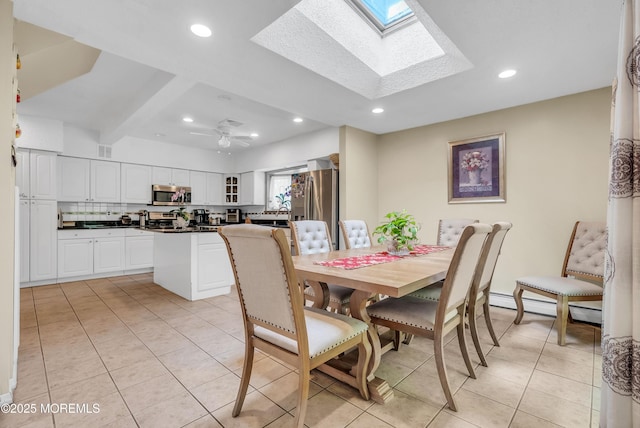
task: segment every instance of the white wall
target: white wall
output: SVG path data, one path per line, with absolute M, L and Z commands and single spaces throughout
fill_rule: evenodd
M 225 154 L 219 154 L 215 151 L 188 147 L 180 145 L 153 141 L 130 137 L 126 137 L 112 145 L 112 161 L 135 163 L 184 169 L 219 172 L 232 172 L 234 163 L 233 158 Z M 97 158 L 98 132 L 65 125 L 64 130 L 64 155 L 91 158 Z
M 610 87 L 598 90 L 437 124 L 379 136 L 378 155 L 378 216 L 380 220 L 387 212 L 405 208 L 422 223 L 421 240 L 426 243 L 435 242 L 438 218 L 475 218 L 485 222 L 504 220 L 512 222 L 514 226 L 507 237 L 495 273 L 492 291 L 509 294 L 513 292 L 516 277 L 533 274 L 559 275 L 573 224 L 578 220 L 606 221 L 609 143 Z M 449 204 L 447 192 L 447 164 L 448 142 L 498 133 L 506 132 L 506 203 Z M 347 169 L 352 166 L 347 157 Z
M 19 115 L 19 122 L 22 132 L 21 138 L 16 139 L 16 146 L 23 148 L 37 149 L 40 150 L 61 152 L 63 149 L 63 124 L 61 121 L 38 117 L 25 115 Z
M 12 376 L 14 361 L 13 354 L 14 312 L 14 210 L 16 202 L 14 197 L 15 177 L 15 169 L 11 164 L 11 148 L 15 134 L 13 109 L 15 97 L 12 84 L 16 71 L 16 57 L 12 50 L 13 40 L 13 2 L 9 0 L 0 0 L 0 159 L 0 205 L 4 209 L 3 220 L 0 224 L 0 278 L 0 402 L 5 402 L 11 400 L 10 381 Z
M 339 128 L 330 127 L 322 130 L 274 143 L 264 147 L 260 147 L 238 153 L 235 164 L 236 172 L 244 172 L 258 170 L 267 171 L 291 166 L 306 165 L 308 160 L 325 157 L 332 153 L 337 153 L 339 149 Z
M 343 126 L 340 130 L 340 157 L 339 161 L 340 210 L 340 219 L 361 219 L 366 221 L 370 231 L 378 224 L 378 167 L 378 136 L 374 134 L 351 127 Z

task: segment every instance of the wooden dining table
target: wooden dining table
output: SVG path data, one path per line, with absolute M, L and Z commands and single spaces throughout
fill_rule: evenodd
M 445 278 L 449 266 L 454 252 L 454 248 L 441 249 L 427 254 L 404 256 L 389 262 L 354 268 L 346 269 L 342 267 L 326 266 L 318 263 L 333 260 L 364 256 L 385 251 L 384 247 L 365 248 L 333 251 L 327 253 L 293 256 L 292 258 L 299 282 L 305 281 L 314 288 L 314 307 L 326 308 L 329 299 L 326 284 L 334 284 L 354 289 L 350 299 L 350 315 L 369 323 L 368 337 L 372 346 L 372 354 L 367 372 L 367 379 L 371 398 L 378 403 L 385 403 L 393 398 L 393 391 L 386 381 L 375 377 L 375 372 L 379 366 L 382 354 L 381 342 L 376 329 L 371 323 L 366 308 L 369 299 L 377 295 L 384 295 L 392 298 L 401 297 L 426 286 L 433 284 Z M 357 385 L 348 364 L 322 366 L 322 371 L 352 386 Z

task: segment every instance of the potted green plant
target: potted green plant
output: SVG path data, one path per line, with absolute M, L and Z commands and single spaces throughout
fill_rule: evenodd
M 388 250 L 390 254 L 399 255 L 404 255 L 409 254 L 409 252 L 418 241 L 417 233 L 420 228 L 412 215 L 403 210 L 402 212 L 390 212 L 384 217 L 389 220 L 374 228 L 373 235 L 380 235 L 377 239 L 378 243 L 388 242 Z
M 184 228 L 188 227 L 190 220 L 190 213 L 186 211 L 184 207 L 180 207 L 178 210 L 171 210 L 171 212 L 175 212 L 176 214 L 176 220 L 173 221 L 174 227 L 175 228 Z

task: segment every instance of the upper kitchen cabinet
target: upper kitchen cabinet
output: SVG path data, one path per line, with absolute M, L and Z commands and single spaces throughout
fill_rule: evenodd
M 240 179 L 240 205 L 265 205 L 265 194 L 266 190 L 265 183 L 265 173 L 263 172 L 254 171 L 250 172 L 242 173 Z
M 191 202 L 192 205 L 207 205 L 207 187 L 206 173 L 199 171 L 190 171 Z
M 152 167 L 144 165 L 121 163 L 121 201 L 125 203 L 130 203 L 151 204 L 152 171 Z
M 17 177 L 18 185 L 20 188 L 20 198 L 27 199 L 55 200 L 57 195 L 56 182 L 56 177 L 57 157 L 56 153 L 35 151 L 25 152 L 21 152 L 22 159 L 18 158 Z
M 190 170 L 168 168 L 164 167 L 158 167 L 154 166 L 152 169 L 152 184 L 157 185 L 186 186 L 190 186 Z
M 59 156 L 59 183 L 58 200 L 74 202 L 120 202 L 120 184 L 121 180 L 120 163 Z
M 223 187 L 224 193 L 224 205 L 238 205 L 239 201 L 240 181 L 239 175 L 235 174 L 225 174 Z
M 31 196 L 29 185 L 30 181 L 29 176 L 30 169 L 29 160 L 29 151 L 17 150 L 16 153 L 17 166 L 16 167 L 16 185 L 19 189 L 19 195 L 20 199 L 30 199 L 30 194 Z
M 207 189 L 207 205 L 223 205 L 222 191 L 223 189 L 222 180 L 223 182 L 222 174 L 218 173 L 206 173 Z

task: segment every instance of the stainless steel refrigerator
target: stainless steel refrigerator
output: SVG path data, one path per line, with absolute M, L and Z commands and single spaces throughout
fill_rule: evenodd
M 337 248 L 336 244 L 338 239 L 338 171 L 334 169 L 328 169 L 324 170 L 318 170 L 295 174 L 292 175 L 291 188 L 291 220 L 321 220 L 327 222 L 333 243 L 333 249 Z

